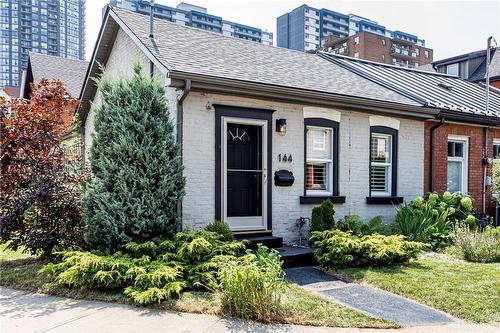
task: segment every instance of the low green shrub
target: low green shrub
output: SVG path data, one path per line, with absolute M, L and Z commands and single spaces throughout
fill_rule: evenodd
M 320 206 L 315 207 L 312 209 L 311 224 L 311 231 L 318 231 L 329 230 L 335 227 L 335 212 L 333 204 L 330 199 L 327 199 L 322 202 Z
M 496 262 L 500 262 L 500 227 L 495 228 L 490 226 L 483 231 L 477 230 L 472 230 L 466 227 L 456 227 L 454 234 L 454 246 L 465 260 L 473 262 L 489 263 Z
M 353 266 L 387 266 L 406 262 L 415 257 L 428 246 L 419 242 L 406 241 L 402 235 L 395 235 L 387 236 L 378 234 L 363 236 L 358 236 L 354 235 L 350 232 L 345 232 L 338 230 L 331 230 L 322 232 L 313 232 L 312 240 L 315 247 L 315 259 L 322 265 L 330 268 L 334 267 Z
M 218 286 L 218 271 L 220 262 L 236 259 L 235 254 L 246 246 L 241 242 L 224 242 L 222 234 L 206 231 L 188 232 L 178 232 L 172 240 L 157 239 L 143 243 L 128 243 L 123 253 L 119 252 L 111 255 L 106 255 L 101 253 L 79 252 L 65 252 L 62 263 L 53 263 L 45 265 L 41 271 L 55 277 L 57 281 L 71 287 L 108 289 L 113 290 L 121 290 L 135 302 L 144 305 L 162 301 L 180 293 L 183 289 L 212 289 Z
M 273 250 L 269 251 L 265 246 L 259 246 L 255 254 L 248 250 L 246 255 L 226 262 L 222 264 L 219 274 L 220 281 L 219 288 L 221 295 L 221 300 L 223 311 L 229 315 L 240 317 L 246 319 L 253 319 L 266 322 L 274 321 L 282 315 L 281 295 L 285 287 L 284 276 L 281 259 L 277 251 Z
M 222 221 L 213 221 L 205 226 L 203 230 L 214 232 L 219 234 L 223 236 L 224 241 L 231 241 L 235 240 L 233 232 L 231 231 L 229 226 L 226 222 Z

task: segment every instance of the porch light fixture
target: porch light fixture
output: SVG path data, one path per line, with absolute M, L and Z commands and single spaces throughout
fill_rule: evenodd
M 277 119 L 276 122 L 276 132 L 277 132 L 281 135 L 285 135 L 286 133 L 286 119 Z

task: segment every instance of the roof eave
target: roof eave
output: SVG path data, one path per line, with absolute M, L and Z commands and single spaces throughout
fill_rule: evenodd
M 200 90 L 228 94 L 277 100 L 288 102 L 302 103 L 310 105 L 318 105 L 351 109 L 419 119 L 432 119 L 439 114 L 439 109 L 430 107 L 378 100 L 352 96 L 302 89 L 238 80 L 196 74 L 177 71 L 170 71 L 169 76 L 173 82 L 187 80 L 191 80 L 191 90 Z
M 500 118 L 490 116 L 459 112 L 446 110 L 442 110 L 439 115 L 439 118 L 443 118 L 446 120 L 448 120 L 465 123 L 472 124 L 482 125 L 490 127 L 500 127 Z

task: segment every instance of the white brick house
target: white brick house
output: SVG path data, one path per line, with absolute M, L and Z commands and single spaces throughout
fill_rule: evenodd
M 118 9 L 108 9 L 81 97 L 80 115 L 85 122 L 85 155 L 88 159 L 94 115 L 90 103 L 99 104 L 100 94 L 91 78 L 99 74 L 98 63 L 104 64 L 108 73 L 130 72 L 134 62 L 138 60 L 144 64 L 144 70 L 153 73 L 164 81 L 172 119 L 177 125 L 177 137 L 181 147 L 186 180 L 186 195 L 182 203 L 183 226 L 201 227 L 214 219 L 223 219 L 237 232 L 270 232 L 292 243 L 297 237 L 296 219 L 310 216 L 313 206 L 328 198 L 334 201 L 338 219 L 353 213 L 367 219 L 381 214 L 388 221 L 393 220 L 395 204 L 423 194 L 424 160 L 424 121 L 435 117 L 436 111 L 357 75 L 316 55 L 249 42 L 177 25 L 163 20 L 154 21 L 154 38 L 149 37 L 149 17 Z M 282 184 L 278 175 L 292 175 L 293 183 Z

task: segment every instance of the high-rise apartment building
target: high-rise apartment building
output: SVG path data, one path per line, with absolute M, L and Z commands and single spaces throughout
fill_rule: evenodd
M 177 7 L 171 7 L 154 2 L 154 13 L 155 17 L 168 20 L 179 24 L 198 28 L 226 35 L 262 43 L 268 45 L 273 45 L 273 36 L 272 32 L 263 31 L 262 29 L 241 24 L 225 20 L 218 16 L 208 14 L 206 8 L 181 2 Z M 109 0 L 112 6 L 130 10 L 136 12 L 146 14 L 150 14 L 150 1 L 144 0 Z
M 28 58 L 28 51 L 74 59 L 84 59 L 85 53 L 85 0 L 0 0 L 0 87 L 9 86 L 19 86 L 23 70 L 26 69 Z
M 332 47 L 332 52 L 365 59 L 380 62 L 410 67 L 426 64 L 432 62 L 432 50 L 425 47 L 425 40 L 418 38 L 418 36 L 397 30 L 392 31 L 375 21 L 353 14 L 343 14 L 327 9 L 318 9 L 306 5 L 302 5 L 277 18 L 277 46 L 303 51 L 310 51 L 325 47 Z

